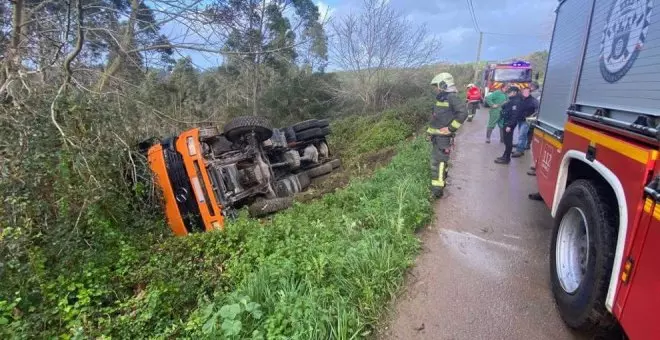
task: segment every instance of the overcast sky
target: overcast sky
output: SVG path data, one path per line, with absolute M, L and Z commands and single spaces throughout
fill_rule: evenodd
M 554 20 L 554 10 L 558 4 L 558 0 L 472 0 L 479 28 L 485 32 L 482 53 L 482 60 L 500 60 L 524 55 L 548 48 Z M 443 45 L 440 54 L 442 61 L 451 62 L 466 62 L 475 61 L 479 35 L 473 25 L 466 0 L 389 0 L 394 7 L 415 23 L 428 25 L 432 32 L 440 37 Z M 360 0 L 316 0 L 322 15 L 336 19 L 351 11 L 356 11 L 360 4 Z M 221 60 L 216 56 L 205 56 L 199 53 L 187 53 L 183 53 L 192 57 L 194 63 L 200 68 L 215 67 Z

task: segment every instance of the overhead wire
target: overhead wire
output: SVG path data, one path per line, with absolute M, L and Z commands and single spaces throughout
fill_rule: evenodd
M 472 0 L 466 0 L 467 2 L 469 12 L 475 29 L 478 33 L 481 33 L 481 30 L 478 24 L 478 21 L 476 17 Z

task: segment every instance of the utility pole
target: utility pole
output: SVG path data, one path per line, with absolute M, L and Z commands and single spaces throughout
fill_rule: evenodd
M 483 34 L 485 34 L 481 31 L 479 31 L 479 39 L 477 53 L 475 69 L 473 83 L 477 84 L 479 73 L 479 65 L 481 57 L 482 44 L 483 40 Z

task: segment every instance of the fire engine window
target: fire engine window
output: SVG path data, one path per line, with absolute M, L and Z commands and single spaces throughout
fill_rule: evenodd
M 526 82 L 532 80 L 532 69 L 496 69 L 494 73 L 494 80 L 503 82 L 506 81 L 510 82 L 511 81 Z

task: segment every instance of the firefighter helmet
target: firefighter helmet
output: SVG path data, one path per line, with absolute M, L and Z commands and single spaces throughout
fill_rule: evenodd
M 433 79 L 432 78 L 431 85 L 437 86 L 440 90 L 445 90 L 449 87 L 454 86 L 454 81 L 453 76 L 449 73 L 445 72 L 437 74 Z

